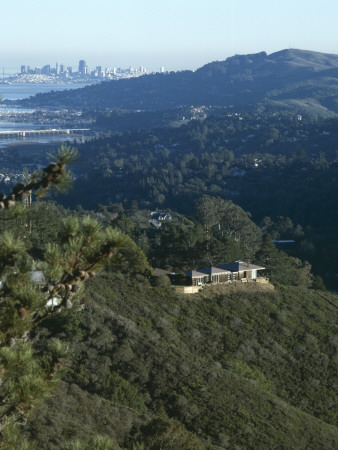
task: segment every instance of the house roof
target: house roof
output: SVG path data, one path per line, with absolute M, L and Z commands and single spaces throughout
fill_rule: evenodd
M 199 272 L 201 272 L 205 274 L 212 274 L 210 275 L 216 274 L 230 272 L 228 269 L 226 269 L 219 267 L 206 267 L 208 268 L 199 269 Z
M 237 272 L 255 270 L 262 270 L 266 268 L 262 266 L 255 265 L 251 263 L 240 261 L 236 261 L 230 263 L 224 264 L 217 266 L 219 268 L 231 271 L 232 272 Z
M 30 274 L 30 279 L 32 282 L 39 283 L 44 283 L 45 281 L 45 276 L 43 272 L 41 271 L 31 271 Z
M 206 273 L 203 273 L 198 271 L 190 270 L 192 271 L 185 272 L 186 276 L 193 278 L 199 277 L 203 277 L 206 276 Z

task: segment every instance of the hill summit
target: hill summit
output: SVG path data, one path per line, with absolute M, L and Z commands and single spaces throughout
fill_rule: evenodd
M 262 52 L 253 54 L 241 55 L 237 54 L 228 58 L 224 61 L 218 62 L 218 61 L 207 64 L 196 71 L 199 73 L 205 73 L 205 71 L 211 69 L 213 72 L 222 71 L 223 68 L 224 73 L 238 73 L 244 70 L 250 70 L 257 75 L 265 76 L 269 74 L 285 74 L 299 70 L 304 71 L 320 71 L 327 70 L 338 67 L 338 55 L 310 51 L 297 49 L 286 49 L 268 55 L 266 52 Z
M 164 110 L 186 105 L 208 105 L 219 106 L 242 105 L 258 102 L 271 102 L 277 105 L 318 110 L 323 114 L 333 115 L 338 113 L 338 55 L 295 49 L 286 49 L 269 55 L 265 52 L 245 55 L 235 55 L 223 61 L 218 61 L 207 64 L 195 71 L 187 71 L 152 74 L 132 79 L 104 82 L 98 85 L 68 91 L 39 94 L 33 98 L 22 100 L 20 105 L 34 107 L 38 106 L 116 108 L 131 110 Z

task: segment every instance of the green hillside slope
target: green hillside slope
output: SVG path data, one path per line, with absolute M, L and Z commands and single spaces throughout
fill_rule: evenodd
M 26 433 L 39 443 L 39 448 L 57 449 L 66 448 L 66 442 L 77 439 L 86 443 L 97 434 L 110 437 L 114 443 L 113 448 L 145 449 L 264 448 L 335 449 L 338 445 L 335 381 L 338 343 L 336 336 L 336 296 L 332 294 L 288 287 L 260 287 L 255 285 L 209 288 L 193 296 L 180 296 L 168 287 L 154 287 L 143 277 L 107 273 L 91 280 L 87 288 L 86 307 L 81 311 L 65 311 L 41 326 L 36 337 L 36 348 L 42 351 L 47 342 L 57 336 L 68 342 L 71 353 L 67 371 L 53 398 L 48 399 L 35 413 L 26 426 Z

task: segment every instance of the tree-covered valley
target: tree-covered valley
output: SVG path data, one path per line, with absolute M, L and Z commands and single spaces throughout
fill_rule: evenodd
M 1 184 L 0 209 L 0 448 L 25 450 L 42 449 L 134 449 L 238 449 L 257 448 L 336 449 L 338 445 L 337 412 L 337 300 L 338 122 L 334 106 L 334 79 L 326 92 L 322 88 L 325 77 L 336 74 L 337 56 L 286 50 L 268 58 L 266 54 L 239 56 L 205 66 L 194 73 L 177 73 L 126 81 L 114 87 L 124 103 L 111 104 L 109 86 L 38 96 L 29 102 L 83 102 L 83 114 L 97 131 L 97 138 L 70 147 L 62 146 L 55 155 L 43 156 L 49 164 L 31 175 L 26 172 L 21 184 Z M 173 285 L 183 283 L 186 272 L 239 260 L 262 266 L 267 283 L 207 283 L 197 294 L 180 294 Z M 301 85 L 304 96 L 291 97 Z M 139 101 L 148 105 L 138 111 Z
M 68 194 L 59 198 L 64 206 L 75 208 L 79 205 L 86 209 L 97 209 L 100 204 L 116 215 L 125 215 L 132 219 L 140 236 L 146 233 L 161 234 L 160 230 L 154 231 L 149 223 L 151 209 L 170 210 L 196 219 L 194 211 L 196 201 L 204 195 L 221 198 L 243 208 L 263 233 L 269 233 L 274 240 L 295 240 L 294 244 L 286 248 L 292 255 L 311 262 L 316 274 L 324 278 L 326 285 L 336 289 L 337 260 L 335 256 L 338 246 L 336 233 L 337 211 L 337 119 L 314 119 L 285 111 L 272 111 L 268 108 L 262 111 L 243 112 L 229 108 L 205 112 L 204 108 L 196 108 L 187 124 L 129 131 L 113 131 L 112 136 L 91 141 L 79 147 L 81 156 L 74 169 L 76 176 L 74 187 Z M 168 225 L 163 224 L 163 232 L 176 224 L 179 229 L 179 220 Z M 105 120 L 107 130 L 114 119 L 106 115 Z M 97 121 L 103 121 L 103 117 L 99 114 Z M 240 257 L 252 257 L 254 253 L 248 254 Z M 138 220 L 136 210 L 143 219 Z M 123 121 L 128 122 L 128 113 Z

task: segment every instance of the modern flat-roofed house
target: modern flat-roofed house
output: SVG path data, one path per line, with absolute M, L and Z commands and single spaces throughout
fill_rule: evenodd
M 204 286 L 206 284 L 230 283 L 239 281 L 246 282 L 250 281 L 263 283 L 268 281 L 264 276 L 262 277 L 258 276 L 258 271 L 266 269 L 262 266 L 259 266 L 248 262 L 238 261 L 220 265 L 213 267 L 208 267 L 196 270 L 185 272 L 185 281 L 183 281 L 182 285 L 176 287 L 181 289 L 185 286 L 195 287 L 193 288 L 197 290 L 193 292 L 181 291 L 184 293 L 191 293 L 198 292 L 198 287 Z
M 192 270 L 185 273 L 187 280 L 187 282 L 192 286 L 201 286 L 208 282 L 209 276 L 205 273 L 197 271 Z
M 248 262 L 239 261 L 229 263 L 216 266 L 221 269 L 230 271 L 232 273 L 232 277 L 231 281 L 252 280 L 256 280 L 258 277 L 258 270 L 265 270 L 265 267 L 252 264 Z
M 206 267 L 208 268 L 199 269 L 198 273 L 199 272 L 203 273 L 209 276 L 207 281 L 211 283 L 218 283 L 227 282 L 232 280 L 232 274 L 230 270 L 228 270 L 218 267 Z

